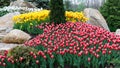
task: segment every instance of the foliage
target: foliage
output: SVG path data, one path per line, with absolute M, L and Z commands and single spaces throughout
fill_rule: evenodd
M 28 21 L 24 23 L 15 23 L 14 25 L 14 29 L 19 29 L 24 31 L 32 35 L 37 35 L 43 33 L 43 29 L 38 29 L 36 25 L 38 24 L 34 19 L 32 22 L 31 20 L 32 23 L 29 22 L 31 21 Z M 40 23 L 43 21 L 39 22 Z
M 72 5 L 70 1 L 68 0 L 66 1 L 64 1 L 64 7 L 66 11 L 71 11 L 72 10 L 71 5 Z
M 85 9 L 85 5 L 86 4 L 83 3 L 79 4 L 76 10 L 77 11 L 83 11 Z
M 13 60 L 14 61 L 18 60 L 17 61 L 17 62 L 21 62 L 19 61 L 20 57 L 25 58 L 21 61 L 23 61 L 23 64 L 24 62 L 26 66 L 29 66 L 31 61 L 33 60 L 33 58 L 30 54 L 30 52 L 33 52 L 35 55 L 37 52 L 37 50 L 33 48 L 25 46 L 18 46 L 12 49 L 8 52 L 9 61 Z M 11 60 L 10 60 L 10 59 L 11 59 Z
M 83 3 L 79 3 L 81 4 L 71 4 L 71 6 L 69 6 L 70 10 L 73 11 L 79 11 L 77 12 L 82 11 L 85 9 L 85 4 Z
M 56 24 L 65 23 L 65 11 L 63 3 L 63 0 L 58 0 L 60 1 L 56 0 L 50 0 L 50 22 L 53 23 L 54 22 Z
M 14 23 L 15 21 L 14 28 L 19 29 L 20 29 L 27 32 L 31 34 L 38 34 L 42 33 L 42 30 L 36 28 L 36 26 L 42 23 L 46 23 L 49 22 L 49 12 L 51 11 L 47 10 L 42 10 L 38 12 L 32 12 L 18 15 L 13 17 Z M 65 17 L 66 15 L 66 21 L 70 21 L 74 22 L 78 21 L 76 22 L 86 22 L 88 19 L 84 16 L 83 12 L 76 12 L 66 11 Z M 37 30 L 32 29 L 34 28 Z
M 28 1 L 36 4 L 36 7 L 46 9 L 50 9 L 49 4 L 49 0 L 26 0 L 24 1 Z
M 105 18 L 111 31 L 116 31 L 116 29 L 118 29 L 120 25 L 120 15 L 119 17 L 120 13 L 120 9 L 119 11 L 120 7 L 120 0 L 115 0 L 117 1 L 111 0 L 107 0 L 105 4 L 102 6 L 100 10 L 102 14 Z
M 8 6 L 10 4 L 10 0 L 0 0 L 0 8 L 5 7 L 3 6 Z
M 0 11 L 0 17 L 5 15 L 6 14 L 10 12 L 6 11 Z
M 115 58 L 110 61 L 109 62 L 109 63 L 113 63 L 116 68 L 119 67 L 120 67 L 120 57 L 116 58 Z M 120 52 L 118 52 L 118 56 L 120 56 Z
M 70 11 L 68 10 L 73 11 L 82 11 L 86 8 L 93 8 L 98 9 L 102 6 L 105 1 L 106 0 L 72 0 L 72 3 L 71 0 L 64 0 L 65 11 L 66 10 Z

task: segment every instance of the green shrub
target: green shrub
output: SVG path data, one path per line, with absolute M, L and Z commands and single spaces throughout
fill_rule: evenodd
M 120 27 L 120 0 L 115 0 L 117 1 L 113 0 L 106 0 L 106 2 L 100 9 L 100 11 L 105 18 L 111 31 L 114 31 Z
M 26 46 L 18 46 L 14 48 L 9 51 L 8 56 L 9 57 L 11 57 L 11 55 L 14 59 L 15 62 L 17 58 L 18 62 L 20 62 L 20 57 L 24 58 L 23 59 L 23 61 L 21 62 L 25 63 L 26 66 L 29 66 L 31 61 L 34 59 L 30 54 L 30 52 L 33 52 L 35 55 L 37 52 L 37 50 L 33 48 Z
M 57 24 L 64 23 L 65 23 L 65 12 L 63 2 L 63 0 L 50 0 L 50 11 L 51 9 L 50 14 L 50 22 L 52 23 L 53 22 Z
M 10 12 L 7 11 L 0 11 L 0 17 Z
M 0 0 L 0 8 L 5 7 L 3 6 L 8 6 L 10 4 L 10 0 Z

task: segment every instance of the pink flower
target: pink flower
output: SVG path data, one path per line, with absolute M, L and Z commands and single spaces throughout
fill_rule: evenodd
M 41 34 L 30 40 L 26 42 L 25 41 L 25 45 L 32 46 L 39 46 L 40 44 L 47 49 L 41 52 L 40 50 L 38 53 L 38 55 L 40 55 L 45 58 L 45 53 L 49 54 L 51 57 L 52 58 L 54 57 L 53 52 L 59 54 L 64 55 L 65 53 L 76 54 L 79 56 L 82 56 L 84 53 L 87 57 L 88 52 L 89 53 L 96 57 L 97 58 L 101 57 L 100 56 L 100 53 L 105 54 L 109 53 L 110 54 L 112 50 L 120 50 L 120 44 L 119 46 L 120 41 L 120 37 L 115 36 L 114 34 L 106 30 L 105 30 L 102 28 L 95 26 L 89 25 L 91 24 L 82 23 L 78 22 L 74 23 L 66 22 L 68 23 L 55 25 L 53 24 L 46 24 L 45 26 L 41 26 L 41 25 L 37 27 L 44 29 L 42 30 L 44 30 L 43 34 Z M 109 52 L 107 51 L 110 50 Z

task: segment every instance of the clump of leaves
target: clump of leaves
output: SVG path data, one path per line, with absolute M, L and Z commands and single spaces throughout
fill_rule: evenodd
M 10 2 L 10 0 L 0 0 L 0 8 L 5 7 L 3 6 L 8 6 Z
M 37 50 L 31 47 L 25 46 L 18 46 L 14 48 L 9 51 L 8 56 L 10 57 L 11 55 L 14 59 L 14 60 L 18 59 L 16 60 L 20 61 L 20 57 L 24 58 L 23 59 L 23 61 L 21 62 L 23 62 L 27 65 L 29 65 L 32 60 L 33 60 L 33 56 L 31 56 L 30 52 L 33 52 L 35 56 L 37 52 Z
M 120 0 L 115 0 L 117 1 L 111 0 L 106 0 L 105 4 L 100 8 L 100 11 L 106 20 L 110 29 L 112 32 L 116 31 L 116 29 L 118 29 L 120 25 Z
M 120 59 L 119 55 L 120 57 L 120 52 L 117 52 L 118 55 L 117 58 L 115 58 L 110 61 L 107 62 L 110 63 L 114 64 L 116 68 L 120 67 Z
M 0 17 L 10 12 L 7 11 L 0 11 Z

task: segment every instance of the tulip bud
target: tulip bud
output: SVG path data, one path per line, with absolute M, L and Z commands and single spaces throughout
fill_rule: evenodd
M 3 63 L 3 66 L 6 66 L 6 63 Z
M 46 56 L 43 56 L 44 59 L 46 59 Z
M 111 54 L 111 51 L 108 51 L 108 54 Z
M 54 58 L 54 55 L 49 56 L 52 58 Z
M 37 57 L 36 55 L 33 56 L 35 60 Z
M 36 60 L 36 64 L 39 64 L 39 60 Z
M 22 61 L 23 61 L 23 57 L 20 57 L 19 60 Z
M 31 50 L 30 55 L 33 55 L 33 52 Z
M 88 62 L 90 62 L 91 58 L 89 56 L 88 58 Z

